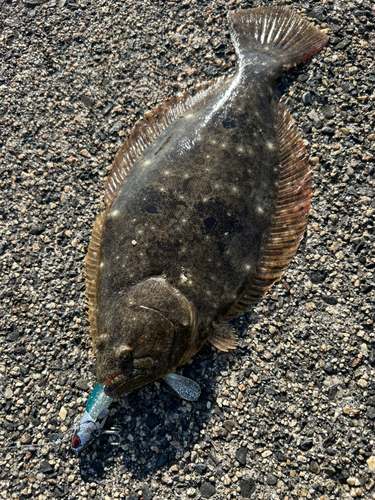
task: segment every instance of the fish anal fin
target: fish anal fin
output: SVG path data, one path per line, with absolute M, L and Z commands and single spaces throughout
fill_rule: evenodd
M 107 209 L 110 207 L 118 192 L 125 178 L 146 149 L 177 119 L 183 117 L 184 113 L 190 109 L 203 99 L 212 93 L 214 89 L 227 78 L 221 77 L 210 82 L 204 83 L 197 86 L 182 93 L 167 99 L 152 110 L 146 113 L 142 119 L 137 122 L 129 136 L 121 147 L 116 155 L 104 187 L 105 191 L 105 202 Z
M 86 296 L 88 308 L 88 318 L 90 325 L 90 333 L 89 335 L 94 341 L 97 336 L 97 321 L 96 317 L 97 299 L 97 279 L 100 262 L 100 247 L 104 222 L 106 213 L 104 211 L 96 220 L 94 224 L 88 250 L 84 261 L 86 277 Z
M 238 342 L 238 338 L 233 326 L 228 324 L 220 325 L 216 326 L 214 330 L 213 335 L 210 339 L 210 343 L 215 347 L 220 350 L 226 352 L 229 350 L 236 348 Z
M 228 321 L 239 314 L 249 311 L 252 305 L 259 301 L 276 280 L 280 279 L 295 255 L 306 229 L 310 207 L 312 182 L 308 162 L 307 152 L 293 120 L 283 103 L 279 103 L 278 116 L 278 127 L 280 154 L 279 189 L 275 212 L 269 236 L 256 270 L 222 321 Z

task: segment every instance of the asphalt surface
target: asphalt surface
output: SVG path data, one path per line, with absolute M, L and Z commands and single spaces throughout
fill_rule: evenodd
M 334 1 L 282 2 L 327 32 L 331 40 L 324 50 L 280 80 L 277 89 L 296 122 L 309 152 L 314 184 L 312 207 L 307 233 L 288 272 L 252 312 L 234 322 L 240 338 L 238 349 L 226 355 L 207 345 L 181 372 L 201 384 L 202 394 L 197 403 L 182 402 L 163 382 L 153 383 L 113 403 L 107 426 L 122 425 L 120 447 L 112 446 L 109 436 L 102 436 L 78 457 L 71 451 L 68 436 L 60 446 L 0 449 L 0 498 L 130 499 L 284 499 L 305 498 L 320 499 L 375 498 L 375 453 L 374 446 L 375 390 L 374 284 L 375 274 L 374 218 L 375 96 L 375 54 L 374 7 L 370 1 Z M 169 96 L 230 71 L 236 64 L 225 17 L 229 9 L 271 4 L 265 1 L 87 1 L 0 1 L 0 271 L 0 446 L 30 445 L 52 441 L 79 419 L 95 381 L 95 359 L 90 355 L 83 263 L 93 224 L 103 201 L 103 185 L 115 154 L 137 120 Z

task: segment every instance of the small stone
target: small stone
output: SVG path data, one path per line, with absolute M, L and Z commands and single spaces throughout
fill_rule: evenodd
M 142 488 L 142 496 L 143 500 L 151 500 L 153 496 L 153 494 L 149 487 L 146 485 L 145 484 Z
M 248 451 L 248 448 L 246 447 L 241 447 L 236 451 L 235 456 L 236 460 L 242 465 L 245 465 L 246 463 L 246 459 Z
M 366 405 L 371 406 L 375 406 L 375 395 L 370 397 L 369 397 L 366 402 Z
M 359 486 L 360 484 L 359 480 L 358 479 L 358 478 L 352 476 L 347 479 L 347 484 L 351 486 Z
M 42 224 L 33 224 L 30 228 L 29 233 L 33 235 L 38 235 L 44 232 L 46 228 L 46 226 Z
M 321 132 L 327 135 L 333 135 L 334 133 L 335 132 L 333 128 L 328 126 L 326 126 L 322 128 Z
M 234 430 L 235 426 L 235 422 L 232 420 L 225 420 L 223 424 L 225 428 L 226 428 L 228 432 L 232 432 Z
M 307 115 L 310 119 L 316 128 L 318 128 L 318 129 L 322 127 L 322 123 L 316 111 L 315 110 L 311 110 Z
M 87 96 L 84 95 L 83 97 L 82 95 L 80 99 L 83 104 L 89 109 L 94 105 L 95 101 L 91 97 Z
M 21 444 L 30 444 L 32 440 L 32 438 L 30 434 L 29 433 L 25 433 L 21 438 L 20 440 Z
M 326 363 L 324 366 L 324 370 L 327 374 L 331 375 L 335 373 L 335 370 L 332 364 L 330 363 Z
M 110 134 L 114 134 L 119 132 L 122 128 L 123 127 L 123 123 L 119 120 L 112 126 L 109 132 Z
M 370 456 L 367 461 L 367 463 L 369 467 L 369 469 L 373 472 L 375 472 L 375 456 Z
M 189 497 L 191 497 L 195 496 L 196 492 L 196 489 L 193 487 L 189 487 L 191 488 L 188 488 L 186 492 Z
M 314 18 L 320 21 L 324 21 L 326 18 L 325 14 L 325 10 L 324 6 L 316 5 L 318 6 L 314 6 L 311 10 L 307 12 L 308 17 Z
M 60 416 L 61 420 L 65 420 L 67 415 L 67 411 L 64 406 L 62 406 L 59 413 L 59 418 Z
M 304 105 L 308 105 L 311 104 L 311 92 L 307 91 L 309 92 L 304 93 L 302 99 Z
M 312 460 L 309 465 L 309 471 L 313 473 L 314 474 L 319 474 L 320 470 L 320 466 L 319 465 L 316 461 Z
M 335 117 L 336 113 L 335 105 L 329 105 L 327 104 L 321 108 L 321 111 L 325 118 L 327 119 L 331 119 Z
M 240 490 L 240 492 L 243 497 L 248 498 L 249 498 L 251 494 L 255 491 L 256 487 L 254 480 L 250 478 L 251 479 L 245 479 L 239 482 Z
M 266 477 L 266 482 L 268 485 L 275 486 L 277 484 L 277 480 L 276 476 L 275 476 L 271 473 L 269 473 Z
M 13 392 L 11 388 L 9 387 L 7 387 L 5 391 L 4 395 L 6 399 L 11 399 L 13 396 Z
M 334 48 L 338 50 L 346 48 L 351 42 L 352 41 L 348 38 L 344 38 L 342 41 L 337 44 Z
M 215 486 L 212 483 L 205 481 L 200 488 L 200 492 L 202 497 L 205 498 L 209 498 L 215 494 L 216 490 Z
M 79 154 L 84 157 L 86 158 L 90 158 L 92 157 L 88 150 L 86 149 L 82 149 L 84 150 L 81 150 Z
M 272 453 L 272 451 L 268 450 L 266 450 L 261 453 L 261 454 L 263 458 L 270 456 Z
M 82 379 L 80 379 L 76 382 L 75 386 L 79 389 L 83 390 L 84 391 L 89 391 L 90 389 L 88 384 L 86 380 Z
M 45 473 L 48 473 L 53 471 L 54 470 L 52 466 L 51 466 L 47 460 L 42 460 L 40 464 L 40 470 Z M 74 475 L 73 478 L 74 480 Z

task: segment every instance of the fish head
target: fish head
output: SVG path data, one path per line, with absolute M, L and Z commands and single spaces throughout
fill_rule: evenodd
M 122 395 L 149 383 L 173 371 L 181 362 L 195 353 L 194 346 L 194 341 L 196 334 L 196 325 L 194 309 L 186 298 L 170 285 L 162 278 L 150 278 L 134 286 L 131 290 L 123 294 L 104 315 L 105 319 L 100 330 L 101 334 L 96 338 L 94 346 L 96 350 L 97 364 L 97 379 L 99 383 L 105 386 L 104 393 L 115 399 Z

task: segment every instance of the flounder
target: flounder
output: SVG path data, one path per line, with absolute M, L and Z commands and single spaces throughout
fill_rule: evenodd
M 275 81 L 285 70 L 307 59 L 327 43 L 328 37 L 308 22 L 286 8 L 272 7 L 228 12 L 231 37 L 239 61 L 234 75 L 222 77 L 169 99 L 144 116 L 137 124 L 117 154 L 105 186 L 105 209 L 95 222 L 86 261 L 90 329 L 97 361 L 97 379 L 108 397 L 118 397 L 168 374 L 188 361 L 207 341 L 223 351 L 236 347 L 236 335 L 229 323 L 232 318 L 249 310 L 283 274 L 296 252 L 306 227 L 311 195 L 311 178 L 306 151 L 292 118 L 282 103 L 277 101 L 274 90 Z

